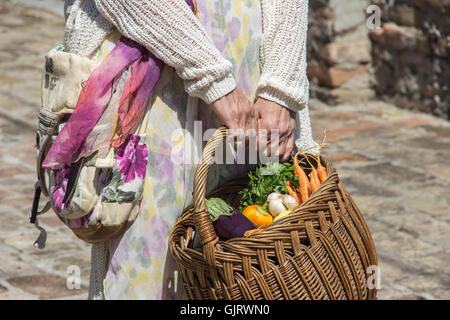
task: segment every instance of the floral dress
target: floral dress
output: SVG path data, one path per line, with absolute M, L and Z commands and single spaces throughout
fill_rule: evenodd
M 217 128 L 220 123 L 214 113 L 200 100 L 188 96 L 184 91 L 183 82 L 170 67 L 166 65 L 149 101 L 149 110 L 147 115 L 146 142 L 148 146 L 146 176 L 139 216 L 133 224 L 120 238 L 109 242 L 109 260 L 103 285 L 105 299 L 183 299 L 184 295 L 180 276 L 177 272 L 176 264 L 168 250 L 168 236 L 177 219 L 188 206 L 192 205 L 193 180 L 195 167 L 192 157 L 199 156 L 200 150 L 196 149 L 187 153 L 186 146 L 194 145 L 194 140 L 203 135 L 209 128 Z M 259 49 L 262 33 L 262 18 L 259 0 L 197 0 L 198 17 L 216 46 L 233 65 L 238 88 L 253 101 L 260 74 L 259 57 Z M 208 178 L 208 189 L 210 190 L 240 174 L 247 172 L 251 168 L 246 165 L 219 165 L 210 170 Z

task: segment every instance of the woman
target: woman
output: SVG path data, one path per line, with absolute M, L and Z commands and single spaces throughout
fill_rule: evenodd
M 131 227 L 119 238 L 108 243 L 93 245 L 90 288 L 90 299 L 156 299 L 183 298 L 183 292 L 177 286 L 176 268 L 167 249 L 167 241 L 170 230 L 183 210 L 192 203 L 193 175 L 196 167 L 187 163 L 177 163 L 172 155 L 185 152 L 172 134 L 180 129 L 189 134 L 183 140 L 193 139 L 196 121 L 201 120 L 201 130 L 217 127 L 222 123 L 231 129 L 256 129 L 279 130 L 279 152 L 282 160 L 287 160 L 295 142 L 300 149 L 313 146 L 308 109 L 308 81 L 306 77 L 306 44 L 308 0 L 196 0 L 197 11 L 193 12 L 185 0 L 65 0 L 66 25 L 64 43 L 66 52 L 96 58 L 103 42 L 117 30 L 124 36 L 143 45 L 166 65 L 149 101 L 149 110 L 147 116 L 147 139 L 149 159 L 140 215 Z M 248 166 L 218 166 L 209 177 L 208 187 L 211 189 L 247 170 Z

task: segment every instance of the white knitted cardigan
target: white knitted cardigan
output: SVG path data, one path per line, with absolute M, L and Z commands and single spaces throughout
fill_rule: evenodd
M 83 56 L 91 56 L 109 33 L 116 27 L 123 35 L 142 44 L 157 57 L 172 67 L 184 82 L 185 90 L 190 96 L 197 97 L 210 104 L 233 90 L 237 84 L 232 75 L 232 64 L 222 56 L 209 37 L 203 27 L 184 0 L 65 0 L 65 12 L 66 24 L 64 42 L 66 51 Z M 263 28 L 263 37 L 260 46 L 260 58 L 261 74 L 257 89 L 256 96 L 276 102 L 296 112 L 298 118 L 297 137 L 296 144 L 298 148 L 310 147 L 315 144 L 312 138 L 308 108 L 309 84 L 306 74 L 306 46 L 308 19 L 308 0 L 261 0 Z M 105 244 L 93 246 L 92 255 L 91 278 L 89 299 L 103 299 L 103 270 L 105 263 Z

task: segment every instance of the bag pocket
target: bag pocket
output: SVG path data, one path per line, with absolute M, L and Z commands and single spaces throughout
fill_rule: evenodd
M 87 242 L 92 243 L 103 241 L 115 238 L 130 226 L 137 217 L 144 187 L 148 157 L 148 153 L 145 135 L 135 135 L 131 134 L 119 149 L 112 149 L 114 153 L 106 158 L 113 159 L 111 168 L 97 167 L 105 164 L 105 160 L 95 155 L 89 158 L 85 162 L 80 164 L 81 168 L 75 183 L 71 188 L 71 176 L 75 177 L 76 168 L 60 169 L 55 175 L 55 187 L 52 191 L 52 202 L 58 215 L 72 230 L 79 238 Z
M 61 48 L 54 48 L 45 55 L 45 66 L 41 83 L 41 94 L 42 108 L 57 113 L 71 113 L 76 106 L 82 87 L 87 80 L 97 64 L 92 59 L 61 51 Z

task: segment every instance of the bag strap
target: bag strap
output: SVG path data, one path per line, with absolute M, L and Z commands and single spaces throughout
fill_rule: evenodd
M 71 115 L 67 114 L 55 114 L 55 119 L 50 127 L 47 131 L 47 136 L 42 145 L 39 151 L 37 162 L 37 170 L 38 180 L 40 184 L 41 191 L 47 198 L 49 195 L 49 191 L 45 183 L 44 174 L 44 168 L 41 166 L 50 148 L 53 137 L 57 132 L 58 126 L 67 119 Z
M 71 200 L 73 196 L 80 174 L 84 164 L 86 161 L 84 157 L 77 161 L 78 162 L 72 164 L 70 169 L 69 178 L 67 185 L 66 192 L 63 200 L 63 204 Z
M 35 184 L 35 193 L 34 197 L 32 210 L 30 216 L 30 221 L 40 232 L 40 233 L 37 239 L 34 243 L 34 246 L 42 250 L 45 246 L 47 235 L 46 230 L 39 226 L 38 216 L 43 214 L 49 211 L 51 207 L 50 201 L 47 202 L 42 210 L 38 211 L 40 197 L 41 193 L 41 185 L 38 180 Z

